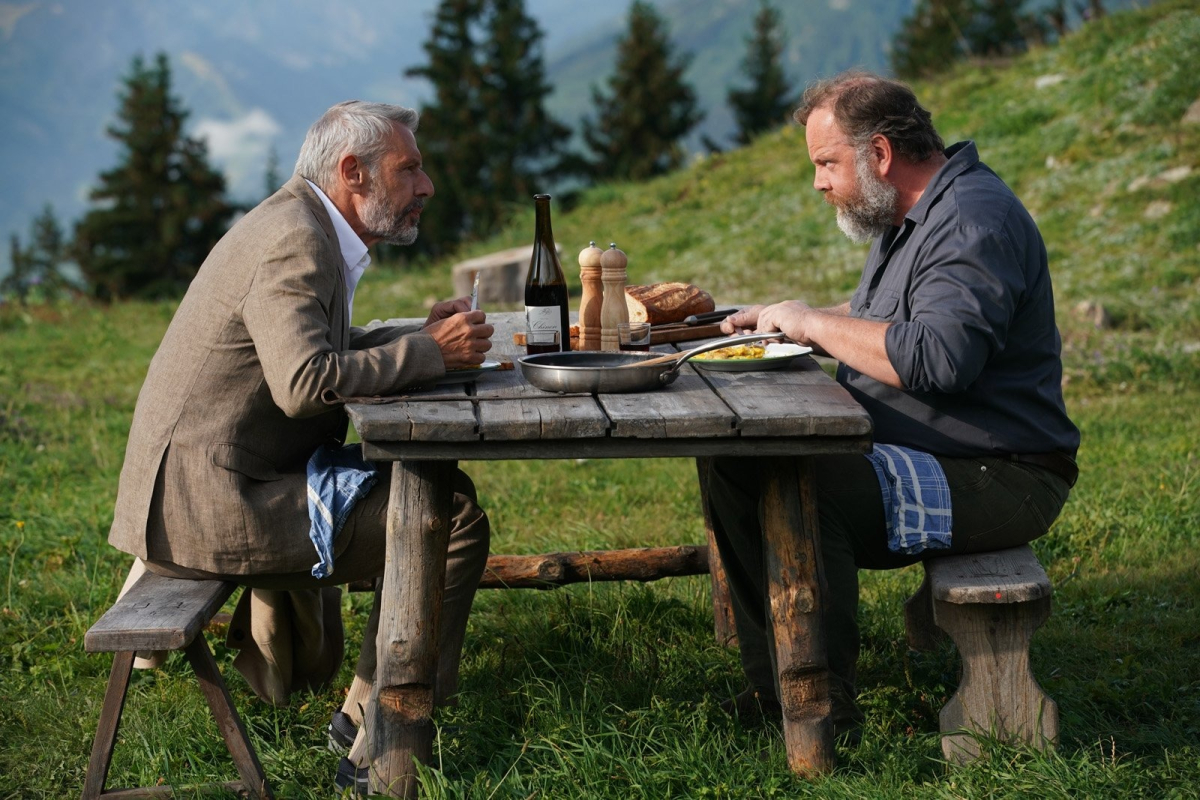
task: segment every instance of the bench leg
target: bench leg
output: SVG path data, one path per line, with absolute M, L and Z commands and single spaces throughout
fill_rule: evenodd
M 917 591 L 905 602 L 904 611 L 907 644 L 910 649 L 922 652 L 930 652 L 936 649 L 945 637 L 945 633 L 936 626 L 933 616 L 933 601 L 929 578 L 926 575 Z
M 1058 707 L 1033 678 L 1029 656 L 1029 647 L 1033 633 L 1050 615 L 1050 596 L 1036 600 L 1012 604 L 954 604 L 942 601 L 934 601 L 935 622 L 952 637 L 962 658 L 962 676 L 958 690 L 941 711 L 942 752 L 949 761 L 967 762 L 980 756 L 980 746 L 974 735 L 991 736 L 1008 742 L 1022 741 L 1042 750 L 1058 741 Z
M 202 634 L 195 637 L 185 650 L 206 699 L 234 762 L 246 792 L 251 798 L 271 800 L 273 795 L 267 783 L 265 774 L 238 714 L 205 639 Z
M 82 800 L 94 800 L 103 794 L 114 748 L 132 671 L 135 653 L 131 651 L 115 652 L 112 667 L 86 775 Z

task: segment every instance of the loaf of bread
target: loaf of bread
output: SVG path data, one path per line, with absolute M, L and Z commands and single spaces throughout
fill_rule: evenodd
M 626 301 L 630 322 L 648 322 L 653 325 L 681 322 L 688 316 L 716 310 L 714 300 L 709 293 L 691 284 L 675 282 L 667 282 L 649 285 L 632 285 L 626 287 Z

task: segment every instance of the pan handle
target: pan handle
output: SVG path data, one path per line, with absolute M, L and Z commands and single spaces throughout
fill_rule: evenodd
M 620 365 L 618 369 L 663 365 L 671 365 L 675 370 L 693 356 L 724 347 L 771 339 L 780 339 L 786 341 L 792 341 L 780 332 L 738 335 L 719 339 L 686 351 L 664 355 Z
M 669 372 L 678 371 L 686 361 L 695 356 L 714 350 L 761 341 L 776 339 L 791 341 L 779 331 L 771 333 L 760 333 L 739 335 L 713 341 L 695 348 L 686 351 L 678 355 Z

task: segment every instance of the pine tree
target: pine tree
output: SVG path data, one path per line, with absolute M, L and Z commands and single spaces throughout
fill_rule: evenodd
M 6 296 L 14 297 L 23 302 L 31 296 L 44 300 L 56 299 L 74 289 L 63 273 L 63 268 L 69 259 L 69 246 L 51 205 L 47 204 L 31 225 L 30 246 L 22 247 L 19 238 L 14 234 L 10 239 L 11 272 L 0 283 L 0 293 Z
M 635 0 L 630 8 L 628 30 L 620 41 L 614 74 L 608 78 L 608 95 L 593 87 L 593 102 L 597 110 L 595 120 L 584 120 L 584 139 L 595 157 L 592 166 L 594 176 L 601 180 L 624 178 L 639 180 L 675 169 L 684 161 L 685 151 L 680 140 L 699 123 L 704 115 L 698 109 L 695 93 L 682 79 L 689 58 L 673 58 L 665 23 L 645 0 Z
M 280 174 L 280 166 L 278 153 L 274 144 L 272 144 L 268 151 L 264 175 L 264 188 L 265 192 L 264 197 L 269 197 L 281 188 L 284 182 Z
M 13 232 L 10 236 L 10 272 L 0 280 L 0 297 L 5 300 L 14 299 L 24 304 L 30 285 L 30 271 L 25 249 L 22 247 L 19 236 Z
M 428 62 L 406 71 L 406 75 L 426 78 L 434 86 L 434 100 L 422 108 L 419 144 L 437 194 L 423 215 L 422 233 L 416 246 L 427 251 L 441 251 L 465 239 L 494 232 L 511 204 L 525 202 L 557 168 L 569 131 L 545 112 L 544 101 L 551 91 L 545 77 L 539 27 L 526 13 L 524 0 L 442 0 L 437 10 L 431 34 L 424 46 Z
M 119 98 L 118 122 L 108 128 L 108 134 L 121 143 L 124 151 L 119 165 L 99 175 L 99 184 L 89 195 L 95 205 L 76 226 L 74 254 L 95 295 L 103 300 L 132 296 L 155 297 L 176 295 L 184 291 L 208 252 L 224 232 L 234 209 L 224 198 L 225 178 L 207 164 L 207 145 L 184 134 L 184 125 L 189 114 L 171 94 L 169 65 L 165 53 L 159 53 L 153 66 L 146 66 L 141 57 L 135 57 Z
M 729 89 L 728 99 L 739 129 L 734 139 L 740 144 L 748 144 L 758 134 L 779 126 L 785 122 L 787 113 L 795 102 L 782 65 L 782 54 L 786 46 L 786 34 L 782 28 L 780 12 L 763 0 L 754 22 L 754 33 L 747 41 L 747 53 L 742 63 L 742 71 L 752 84 L 745 90 Z
M 970 53 L 970 46 L 963 34 L 964 28 L 970 24 L 973 0 L 918 0 L 911 14 L 905 18 L 893 41 L 891 63 L 893 71 L 901 78 L 915 78 L 934 73 Z
M 893 70 L 899 77 L 912 78 L 930 75 L 963 58 L 1005 56 L 1028 49 L 1030 41 L 1043 41 L 1048 34 L 1047 24 L 1039 18 L 1022 10 L 1025 0 L 918 0 L 911 15 L 905 19 L 894 39 L 891 60 Z
M 516 201 L 522 205 L 531 202 L 532 195 L 549 188 L 544 184 L 558 169 L 566 143 L 571 135 L 570 129 L 549 115 L 544 104 L 552 89 L 546 78 L 541 43 L 543 36 L 535 21 L 525 13 L 525 0 L 493 0 L 483 63 L 483 120 L 490 142 L 483 184 L 500 204 Z M 497 215 L 482 227 L 488 231 L 503 215 Z

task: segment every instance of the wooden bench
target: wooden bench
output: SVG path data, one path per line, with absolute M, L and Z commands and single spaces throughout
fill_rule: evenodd
M 1029 545 L 999 551 L 932 558 L 924 562 L 925 578 L 920 588 L 904 605 L 909 646 L 919 651 L 936 648 L 943 631 L 953 639 L 963 661 L 959 688 L 940 713 L 943 755 L 951 761 L 964 762 L 977 758 L 981 752 L 977 736 L 1027 743 L 1041 750 L 1058 742 L 1059 727 L 1057 706 L 1034 679 L 1028 654 L 1033 633 L 1050 616 L 1052 587 L 1046 574 Z
M 146 572 L 87 632 L 84 642 L 86 652 L 115 652 L 85 781 L 83 800 L 103 797 L 118 798 L 160 798 L 174 796 L 170 786 L 105 790 L 105 786 L 135 658 L 137 651 L 184 650 L 242 780 L 223 784 L 224 789 L 253 798 L 273 798 L 262 768 L 203 635 L 202 630 L 238 586 L 233 582 L 180 580 Z

